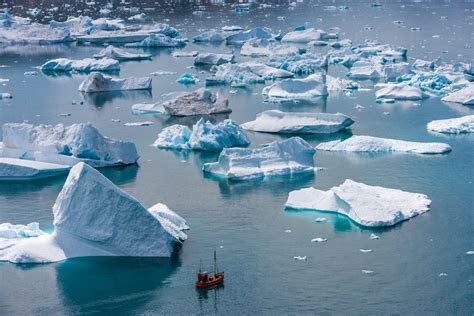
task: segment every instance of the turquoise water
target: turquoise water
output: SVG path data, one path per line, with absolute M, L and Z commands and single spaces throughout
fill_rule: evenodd
M 263 181 L 233 182 L 206 177 L 201 170 L 203 163 L 217 160 L 215 154 L 159 150 L 149 146 L 163 127 L 178 123 L 192 125 L 198 118 L 170 119 L 154 115 L 134 116 L 129 109 L 133 103 L 156 100 L 162 93 L 199 88 L 174 83 L 180 73 L 191 72 L 203 80 L 207 76 L 189 67 L 193 58 L 173 58 L 169 49 L 152 50 L 153 61 L 121 63 L 120 77 L 143 76 L 158 70 L 176 71 L 178 75 L 154 77 L 152 92 L 119 93 L 84 96 L 76 90 L 84 75 L 24 77 L 23 73 L 53 57 L 86 58 L 99 51 L 101 47 L 71 45 L 0 48 L 1 77 L 10 79 L 0 91 L 12 93 L 13 99 L 0 101 L 0 124 L 27 120 L 34 123 L 65 124 L 89 121 L 108 137 L 134 141 L 141 156 L 139 165 L 101 170 L 108 178 L 147 206 L 162 202 L 187 219 L 190 227 L 189 238 L 170 258 L 151 259 L 135 258 L 86 258 L 45 265 L 15 265 L 0 262 L 0 314 L 74 314 L 78 313 L 169 314 L 461 314 L 474 314 L 474 257 L 465 254 L 474 249 L 473 182 L 474 135 L 444 136 L 429 134 L 424 126 L 432 120 L 474 114 L 473 107 L 446 104 L 435 98 L 425 99 L 419 107 L 412 103 L 375 104 L 374 90 L 332 96 L 315 102 L 279 105 L 261 102 L 261 84 L 231 95 L 226 87 L 212 87 L 228 97 L 233 111 L 229 117 L 240 123 L 253 119 L 260 111 L 276 108 L 288 111 L 341 112 L 353 117 L 356 122 L 348 132 L 329 136 L 303 136 L 311 144 L 357 134 L 421 141 L 449 142 L 453 150 L 450 154 L 433 156 L 400 154 L 368 155 L 318 152 L 315 157 L 316 165 L 325 169 L 315 175 L 277 178 Z M 340 27 L 342 36 L 356 43 L 368 38 L 409 48 L 409 58 L 433 59 L 441 54 L 446 62 L 473 62 L 473 4 L 468 2 L 382 2 L 382 8 L 371 8 L 370 3 L 353 1 L 345 11 L 327 11 L 325 5 L 339 5 L 343 2 L 311 2 L 300 4 L 291 11 L 284 5 L 270 9 L 254 9 L 248 14 L 236 14 L 227 6 L 209 5 L 204 15 L 193 15 L 193 5 L 162 6 L 154 12 L 158 20 L 166 19 L 190 38 L 201 31 L 226 25 L 265 26 L 285 32 L 305 23 L 324 29 Z M 365 183 L 427 194 L 432 200 L 430 212 L 388 229 L 369 230 L 357 226 L 345 217 L 325 213 L 285 211 L 284 204 L 290 191 L 310 186 L 325 190 L 341 183 L 347 178 Z M 52 206 L 66 177 L 25 184 L 0 184 L 0 221 L 22 224 L 38 221 L 43 229 L 52 229 Z M 218 250 L 219 264 L 227 275 L 224 287 L 212 291 L 198 292 L 193 287 L 200 259 L 211 269 L 213 249 Z M 231 49 L 223 45 L 197 45 L 190 43 L 183 50 L 227 52 Z M 253 146 L 283 138 L 277 135 L 249 133 Z M 122 123 L 150 120 L 155 124 L 148 127 L 125 128 Z M 326 243 L 310 243 L 316 237 L 328 238 Z M 313 222 L 318 217 L 328 217 L 326 224 Z M 293 261 L 297 255 L 308 256 L 308 261 Z M 368 240 L 371 233 L 379 234 L 380 240 Z M 393 24 L 393 20 L 404 20 L 403 28 Z M 344 69 L 332 67 L 330 73 L 343 73 Z M 373 270 L 374 274 L 364 275 L 360 270 Z M 361 112 L 355 109 L 356 103 L 365 106 Z M 361 253 L 358 249 L 372 249 L 373 253 Z M 71 113 L 70 117 L 59 117 L 58 113 Z M 219 121 L 228 116 L 215 116 L 212 120 Z M 373 87 L 373 82 L 363 82 L 364 86 Z M 410 27 L 420 27 L 421 31 L 411 31 Z M 287 16 L 285 21 L 278 20 L 277 16 Z

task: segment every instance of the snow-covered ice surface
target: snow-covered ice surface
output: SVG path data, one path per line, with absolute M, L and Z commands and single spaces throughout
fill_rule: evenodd
M 267 28 L 258 27 L 256 28 L 244 31 L 241 31 L 235 34 L 230 35 L 226 39 L 227 44 L 237 45 L 241 45 L 245 43 L 247 41 L 253 39 L 273 39 L 278 36 L 272 34 L 271 30 Z
M 338 37 L 337 34 L 328 33 L 322 30 L 311 28 L 290 32 L 283 36 L 282 41 L 283 42 L 306 43 L 312 42 L 313 41 L 317 41 L 330 39 L 334 39 Z
M 230 63 L 234 62 L 234 58 L 235 58 L 233 54 L 229 54 L 209 53 L 200 53 L 195 57 L 194 61 L 194 65 L 220 65 L 226 63 Z
M 225 41 L 227 36 L 226 33 L 214 30 L 210 30 L 202 33 L 198 35 L 193 37 L 193 41 L 196 42 L 213 42 L 211 43 L 221 42 Z
M 79 163 L 72 168 L 62 190 L 59 194 L 53 207 L 54 223 L 54 232 L 50 234 L 41 234 L 37 237 L 0 239 L 0 260 L 15 263 L 42 263 L 55 262 L 77 257 L 94 256 L 127 256 L 150 257 L 168 257 L 172 254 L 174 245 L 188 239 L 183 230 L 187 228 L 185 220 L 162 204 L 156 205 L 147 210 L 134 198 L 117 187 L 109 180 L 87 164 Z
M 79 91 L 88 93 L 99 92 L 116 91 L 139 90 L 147 90 L 151 89 L 152 80 L 150 77 L 132 78 L 113 78 L 113 77 L 104 75 L 98 72 L 93 72 L 81 83 L 79 87 Z
M 427 96 L 421 89 L 416 87 L 410 86 L 404 83 L 394 84 L 396 83 L 389 83 L 391 84 L 382 85 L 380 89 L 376 91 L 376 99 L 383 99 L 406 100 L 420 100 L 427 97 Z
M 55 176 L 69 172 L 69 166 L 61 165 L 29 160 L 12 158 L 4 158 L 0 157 L 0 181 L 27 181 Z
M 262 94 L 269 102 L 285 102 L 294 100 L 309 99 L 327 95 L 328 93 L 326 85 L 326 76 L 322 73 L 315 73 L 303 79 L 285 79 L 281 81 L 278 81 L 271 85 L 266 87 L 262 90 Z
M 470 84 L 464 88 L 450 94 L 442 98 L 442 101 L 449 102 L 460 103 L 466 105 L 474 105 L 474 83 Z
M 39 228 L 39 223 L 35 222 L 25 225 L 19 224 L 15 225 L 10 223 L 0 223 L 0 240 L 11 239 L 24 238 L 37 237 L 45 233 Z
M 67 72 L 71 71 L 84 72 L 98 71 L 109 72 L 119 71 L 120 69 L 119 61 L 114 59 L 108 58 L 95 59 L 93 58 L 88 58 L 81 60 L 72 60 L 65 58 L 61 58 L 48 61 L 41 66 L 42 72 Z
M 244 129 L 262 132 L 277 133 L 329 134 L 337 132 L 346 128 L 353 124 L 355 122 L 349 117 L 340 113 L 335 114 L 325 113 L 284 112 L 277 110 L 269 110 L 258 114 L 254 121 L 247 122 L 241 125 Z
M 214 93 L 209 90 L 204 88 L 200 88 L 192 92 L 180 94 L 175 98 L 164 102 L 162 105 L 167 114 L 174 116 L 183 116 L 204 115 L 224 113 L 229 113 L 232 111 L 228 106 L 228 99 L 225 98 L 218 93 Z
M 89 123 L 83 123 L 66 126 L 59 124 L 55 126 L 49 125 L 35 125 L 24 123 L 8 123 L 3 125 L 3 142 L 0 148 L 0 156 L 33 160 L 51 163 L 71 166 L 82 161 L 87 163 L 94 167 L 101 167 L 132 164 L 136 163 L 139 157 L 135 145 L 130 142 L 125 142 L 108 138 L 104 136 L 94 127 Z M 47 168 L 38 163 L 38 168 Z M 33 161 L 30 166 L 34 166 Z
M 378 227 L 391 226 L 420 214 L 428 212 L 431 201 L 425 194 L 405 192 L 400 190 L 368 185 L 347 179 L 344 183 L 327 191 L 323 191 L 312 188 L 307 188 L 290 192 L 286 205 L 288 208 L 304 210 L 310 210 L 330 212 L 336 212 L 347 216 L 360 225 L 370 227 Z
M 424 154 L 444 154 L 450 152 L 451 148 L 448 144 L 442 143 L 434 143 L 416 142 L 367 136 L 360 136 L 356 135 L 344 140 L 338 140 L 322 143 L 316 146 L 316 150 L 355 152 L 402 152 Z
M 98 53 L 93 56 L 95 58 L 100 59 L 107 58 L 114 59 L 120 61 L 140 60 L 144 60 L 151 59 L 151 55 L 149 54 L 136 54 L 128 52 L 120 48 L 109 45 Z
M 468 115 L 462 117 L 449 119 L 439 120 L 435 120 L 427 124 L 427 128 L 429 131 L 448 134 L 474 133 L 474 115 Z
M 169 47 L 182 47 L 186 45 L 186 40 L 179 38 L 173 38 L 169 36 L 162 34 L 151 34 L 140 42 L 133 43 L 129 43 L 124 46 L 129 47 L 135 47 L 148 48 Z
M 203 168 L 204 172 L 234 180 L 245 180 L 272 176 L 291 175 L 315 171 L 313 155 L 315 151 L 309 144 L 299 137 L 293 137 L 286 140 L 273 142 L 253 149 L 248 148 L 225 148 L 220 154 L 217 162 L 204 164 Z

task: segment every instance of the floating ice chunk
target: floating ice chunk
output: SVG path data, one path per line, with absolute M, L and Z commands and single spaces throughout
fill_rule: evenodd
M 289 230 L 286 230 L 283 232 L 287 233 L 291 233 L 293 231 Z
M 141 122 L 130 122 L 124 123 L 124 126 L 131 127 L 145 126 L 149 126 L 155 124 L 151 121 L 143 121 Z
M 206 85 L 234 84 L 240 85 L 241 84 L 249 84 L 264 83 L 265 79 L 254 73 L 252 68 L 248 65 L 244 64 L 234 64 L 226 63 L 216 67 L 216 71 L 214 75 L 210 77 L 206 78 Z
M 294 256 L 294 260 L 301 261 L 305 261 L 307 260 L 307 256 Z
M 227 44 L 236 45 L 240 45 L 251 39 L 255 38 L 260 39 L 273 39 L 278 36 L 272 34 L 270 29 L 266 28 L 256 27 L 258 28 L 250 29 L 252 30 L 242 31 L 231 35 L 227 37 L 226 42 Z
M 188 127 L 181 125 L 173 125 L 164 129 L 158 136 L 158 138 L 153 145 L 160 148 L 183 149 L 187 149 L 211 151 L 221 151 L 223 148 L 239 146 L 246 146 L 250 144 L 250 141 L 244 130 L 237 124 L 231 120 L 226 120 L 215 125 L 201 118 L 193 127 L 192 132 Z
M 186 40 L 179 38 L 175 38 L 162 34 L 150 34 L 148 37 L 137 43 L 129 43 L 124 46 L 129 47 L 138 47 L 147 48 L 168 47 L 181 47 L 186 45 Z
M 117 187 L 97 171 L 85 164 L 81 163 L 73 167 L 53 207 L 54 223 L 54 232 L 50 234 L 43 234 L 37 237 L 10 239 L 7 242 L 0 240 L 0 260 L 16 263 L 41 263 L 61 261 L 70 258 L 92 256 L 126 256 L 149 257 L 168 257 L 172 254 L 174 245 L 185 240 L 187 236 L 182 230 L 187 228 L 183 219 L 162 205 L 157 205 L 147 210 L 134 198 Z
M 352 67 L 348 73 L 348 76 L 352 79 L 364 80 L 373 79 L 377 79 L 381 77 L 382 75 L 382 71 L 379 66 L 371 62 L 359 61 L 357 61 L 353 63 Z
M 256 120 L 245 123 L 241 125 L 244 129 L 262 132 L 277 133 L 290 133 L 327 134 L 337 132 L 346 128 L 355 122 L 351 119 L 343 114 L 315 113 L 291 112 L 284 112 L 277 110 L 269 110 L 257 114 Z
M 474 115 L 468 115 L 462 117 L 450 119 L 440 120 L 435 120 L 427 124 L 427 129 L 430 131 L 449 134 L 472 133 L 474 132 Z
M 259 57 L 275 55 L 290 55 L 299 54 L 299 50 L 297 47 L 278 44 L 276 41 L 267 39 L 251 39 L 245 42 L 241 49 L 240 54 L 243 56 Z
M 372 251 L 372 249 L 360 249 L 360 252 L 365 253 L 371 253 Z
M 319 217 L 314 220 L 314 221 L 319 223 L 323 222 L 327 222 L 327 218 L 321 217 Z
M 301 99 L 310 99 L 321 96 L 324 96 L 328 94 L 326 86 L 326 76 L 322 73 L 315 73 L 303 79 L 285 79 L 264 88 L 263 87 L 262 94 L 268 101 L 277 102 L 282 102 Z
M 157 76 L 172 75 L 177 74 L 176 72 L 168 71 L 158 71 L 150 73 L 151 76 Z
M 402 152 L 424 154 L 444 154 L 450 152 L 451 148 L 448 144 L 442 143 L 436 143 L 414 142 L 368 136 L 353 136 L 343 141 L 339 140 L 322 143 L 315 147 L 318 150 L 336 151 L 357 152 Z
M 313 242 L 318 243 L 325 242 L 328 240 L 325 238 L 317 237 L 319 238 L 315 238 L 310 241 Z
M 210 30 L 193 37 L 193 41 L 196 42 L 221 42 L 225 41 L 227 36 L 224 32 L 220 32 L 215 30 Z
M 339 38 L 337 34 L 328 33 L 322 30 L 311 28 L 306 29 L 294 31 L 290 32 L 283 36 L 282 41 L 283 42 L 306 43 L 313 41 L 325 40 L 330 39 L 334 39 Z
M 119 71 L 120 69 L 119 61 L 114 59 L 106 58 L 98 59 L 88 58 L 80 60 L 72 60 L 65 58 L 60 58 L 47 61 L 40 67 L 43 72 L 55 71 L 53 72 L 68 72 L 73 70 L 80 72 L 103 71 Z
M 372 274 L 375 272 L 372 270 L 362 270 L 360 271 L 364 274 Z
M 382 98 L 386 99 L 405 100 L 420 100 L 429 96 L 420 89 L 421 88 L 410 86 L 404 83 L 390 83 L 382 85 L 380 89 L 376 91 L 375 95 L 378 100 Z
M 234 55 L 232 54 L 228 54 L 206 53 L 201 53 L 196 56 L 194 63 L 196 65 L 220 65 L 226 63 L 233 63 L 234 61 Z
M 228 106 L 228 99 L 224 98 L 218 93 L 214 94 L 209 89 L 201 88 L 192 92 L 179 95 L 175 98 L 165 102 L 162 104 L 167 114 L 174 116 L 181 116 L 204 115 L 224 113 L 229 113 L 232 111 Z
M 293 73 L 285 70 L 272 67 L 269 66 L 261 63 L 253 62 L 248 62 L 244 63 L 238 64 L 244 67 L 249 67 L 250 71 L 255 74 L 265 79 L 265 80 L 270 79 L 272 80 L 276 78 L 285 78 L 294 77 Z
M 469 255 L 474 255 L 474 251 L 467 251 L 466 254 Z
M 196 84 L 199 80 L 198 78 L 193 75 L 189 73 L 185 73 L 181 75 L 176 81 L 178 83 L 186 85 L 191 84 Z
M 19 22 L 18 17 L 13 17 L 11 20 L 2 22 L 0 18 L 0 42 L 12 44 L 35 44 L 44 45 L 64 43 L 75 41 L 68 29 L 56 28 L 37 23 Z
M 118 78 L 114 78 L 110 76 L 106 76 L 102 74 L 97 72 L 93 72 L 81 83 L 79 87 L 79 91 L 90 93 L 95 92 L 119 91 L 134 90 L 146 90 L 151 89 L 152 80 L 150 77 L 134 78 L 126 78 L 122 79 Z
M 437 276 L 442 277 L 446 277 L 449 275 L 446 273 L 439 273 L 439 275 Z
M 442 98 L 442 101 L 449 102 L 460 103 L 466 105 L 474 105 L 474 84 L 469 84 L 469 85 L 462 89 L 452 93 Z
M 429 61 L 418 59 L 417 59 L 412 65 L 413 68 L 418 69 L 433 70 L 435 66 L 435 62 L 433 61 Z
M 394 79 L 395 79 L 404 75 L 411 74 L 412 72 L 411 67 L 409 63 L 394 63 L 392 64 L 387 64 L 383 66 L 383 73 L 385 78 L 389 80 Z
M 431 200 L 425 195 L 417 193 L 410 193 L 399 190 L 373 186 L 368 185 L 347 179 L 341 186 L 334 187 L 327 191 L 321 191 L 314 188 L 307 188 L 290 192 L 286 205 L 288 208 L 335 212 L 345 215 L 362 226 L 377 227 L 391 226 L 397 223 L 428 211 Z
M 38 72 L 36 71 L 26 71 L 25 73 L 24 71 L 24 76 L 37 76 L 38 74 Z M 1 83 L 1 78 L 0 81 Z
M 348 90 L 355 90 L 359 89 L 359 85 L 357 82 L 349 80 L 343 78 L 339 78 L 331 76 L 327 75 L 329 76 L 326 76 L 327 89 L 330 93 L 332 91 L 334 92 Z
M 277 68 L 280 68 L 296 74 L 311 74 L 317 72 L 326 72 L 328 68 L 328 60 L 327 56 L 323 56 L 309 53 L 304 54 L 282 55 L 275 54 L 271 57 L 267 63 L 267 65 Z
M 197 51 L 175 51 L 177 52 L 173 52 L 172 55 L 174 57 L 195 57 L 200 53 Z
M 119 61 L 140 60 L 151 59 L 151 55 L 147 54 L 136 54 L 130 53 L 122 49 L 109 45 L 98 53 L 93 56 L 95 58 L 100 59 L 105 58 L 109 58 L 114 59 Z
M 5 99 L 12 99 L 12 95 L 9 93 L 0 93 L 0 100 Z
M 341 48 L 346 47 L 350 47 L 352 45 L 352 41 L 349 39 L 345 39 L 331 43 L 331 47 L 338 49 Z
M 137 14 L 128 18 L 129 21 L 132 22 L 139 23 L 143 23 L 147 22 L 151 20 L 146 14 L 142 13 L 138 14 Z
M 11 158 L 0 158 L 0 181 L 18 181 L 31 180 L 55 176 L 69 172 L 69 166 L 48 163 L 28 160 Z
M 14 225 L 10 223 L 0 223 L 0 239 L 7 239 L 28 238 L 37 237 L 43 235 L 44 233 L 39 227 L 39 223 L 35 222 L 26 225 Z
M 369 239 L 373 240 L 377 239 L 381 239 L 380 238 L 378 235 L 371 233 L 369 237 Z
M 61 124 L 55 126 L 49 125 L 35 125 L 24 123 L 8 123 L 3 126 L 3 147 L 0 154 L 4 156 L 61 164 L 70 166 L 82 161 L 87 163 L 95 167 L 101 167 L 136 163 L 139 157 L 134 144 L 130 142 L 123 142 L 105 137 L 94 127 L 89 123 L 74 124 L 67 127 Z
M 286 140 L 273 142 L 269 144 L 253 149 L 237 148 L 225 148 L 220 154 L 217 162 L 204 164 L 203 168 L 204 172 L 210 173 L 231 179 L 238 180 L 243 180 L 255 178 L 261 178 L 269 176 L 291 175 L 308 172 L 314 172 L 314 162 L 313 157 L 315 150 L 307 143 L 302 139 L 298 137 L 293 137 Z
M 132 105 L 131 109 L 134 114 L 139 114 L 158 113 L 164 113 L 165 111 L 164 106 L 163 108 L 162 104 L 156 103 L 140 103 Z
M 240 26 L 236 25 L 233 25 L 229 26 L 223 26 L 221 29 L 226 32 L 231 32 L 244 30 L 245 29 Z

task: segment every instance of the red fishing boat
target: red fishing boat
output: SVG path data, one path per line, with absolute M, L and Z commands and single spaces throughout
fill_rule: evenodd
M 218 272 L 217 268 L 217 264 L 216 251 L 214 251 L 214 274 L 209 274 L 208 272 L 204 271 L 200 268 L 199 272 L 197 275 L 197 280 L 195 284 L 196 289 L 197 288 L 210 288 L 216 286 L 220 284 L 224 281 L 224 271 Z

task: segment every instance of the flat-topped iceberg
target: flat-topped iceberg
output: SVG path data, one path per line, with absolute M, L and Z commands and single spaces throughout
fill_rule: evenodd
M 377 99 L 384 99 L 405 100 L 420 100 L 429 96 L 420 89 L 420 88 L 408 85 L 404 83 L 390 83 L 388 84 L 381 85 L 381 89 L 377 90 L 375 94 Z
M 174 116 L 182 116 L 205 115 L 225 113 L 229 113 L 232 111 L 228 106 L 228 99 L 224 98 L 218 93 L 212 93 L 209 89 L 201 88 L 192 92 L 179 94 L 176 98 L 163 102 L 162 105 L 167 114 Z
M 262 94 L 268 101 L 277 102 L 282 102 L 303 99 L 310 99 L 322 96 L 326 96 L 328 93 L 326 85 L 326 77 L 324 73 L 315 73 L 303 79 L 284 79 L 262 89 Z
M 349 78 L 353 79 L 362 80 L 366 80 L 379 79 L 382 75 L 382 70 L 380 66 L 370 61 L 357 61 L 353 63 L 353 64 L 350 70 L 347 74 Z
M 35 125 L 24 123 L 8 123 L 3 125 L 3 145 L 0 151 L 0 156 L 40 161 L 71 166 L 79 162 L 85 162 L 94 167 L 101 167 L 132 164 L 136 163 L 139 157 L 134 144 L 130 142 L 125 142 L 108 138 L 104 136 L 94 127 L 89 123 L 83 123 L 66 126 L 59 124 L 55 126 L 49 125 Z
M 31 180 L 55 176 L 69 172 L 70 167 L 68 166 L 48 163 L 14 158 L 4 158 L 0 157 L 0 181 L 14 181 Z
M 109 58 L 114 59 L 119 61 L 140 60 L 142 60 L 151 59 L 151 55 L 147 54 L 136 54 L 128 52 L 120 48 L 115 47 L 111 45 L 109 45 L 98 53 L 93 56 L 94 58 L 98 59 Z
M 194 61 L 194 65 L 220 65 L 226 63 L 233 63 L 234 61 L 234 55 L 232 54 L 228 54 L 208 53 L 200 53 L 195 57 Z
M 306 43 L 312 42 L 313 41 L 317 41 L 331 39 L 336 39 L 339 35 L 328 33 L 322 30 L 311 28 L 307 28 L 309 29 L 298 30 L 290 32 L 283 36 L 282 41 L 283 42 Z
M 440 133 L 453 134 L 470 133 L 474 133 L 474 115 L 469 115 L 461 117 L 450 119 L 439 120 L 435 120 L 427 124 L 427 130 Z
M 353 136 L 345 140 L 339 140 L 322 143 L 315 147 L 318 150 L 356 152 L 402 152 L 424 154 L 444 154 L 450 152 L 451 148 L 448 144 L 442 143 L 437 143 L 415 142 L 367 136 Z
M 210 30 L 193 37 L 193 41 L 196 42 L 212 42 L 214 43 L 221 42 L 225 41 L 227 36 L 226 33 L 214 30 Z
M 244 31 L 242 31 L 231 35 L 226 38 L 226 42 L 227 44 L 236 45 L 241 45 L 247 41 L 254 38 L 259 39 L 274 39 L 278 36 L 273 34 L 272 34 L 271 30 L 267 28 L 264 28 L 258 27 L 250 30 Z
M 152 85 L 151 86 L 152 80 L 150 77 L 134 78 L 113 78 L 113 77 L 104 75 L 98 72 L 93 72 L 81 83 L 79 87 L 79 91 L 90 93 L 97 92 L 117 91 L 138 90 L 147 90 L 151 89 Z
M 165 257 L 170 257 L 174 249 L 175 244 L 183 242 L 187 237 L 183 230 L 188 228 L 184 219 L 162 204 L 158 204 L 147 210 L 134 198 L 114 185 L 111 181 L 97 171 L 86 164 L 80 163 L 72 168 L 66 181 L 53 207 L 54 222 L 54 231 L 50 234 L 44 233 L 37 237 L 21 238 L 0 238 L 0 260 L 15 263 L 42 263 L 55 262 L 78 257 L 101 256 Z
M 67 72 L 74 71 L 80 72 L 103 71 L 105 72 L 110 71 L 119 71 L 120 69 L 119 61 L 114 59 L 108 58 L 97 59 L 89 58 L 84 59 L 80 60 L 73 60 L 65 58 L 59 58 L 57 59 L 49 60 L 40 67 L 43 72 Z
M 368 185 L 347 179 L 342 185 L 332 188 L 327 191 L 322 191 L 311 187 L 290 192 L 286 205 L 288 208 L 304 210 L 310 210 L 339 213 L 348 217 L 360 225 L 370 227 L 380 227 L 391 226 L 420 214 L 428 212 L 431 201 L 425 194 L 405 192 L 400 190 Z
M 254 39 L 247 40 L 241 48 L 240 54 L 243 56 L 257 57 L 270 56 L 274 54 L 281 55 L 291 55 L 298 54 L 300 50 L 296 47 L 292 46 L 281 45 L 274 40 L 264 39 Z
M 242 130 L 238 124 L 228 119 L 215 125 L 201 118 L 193 127 L 192 131 L 187 126 L 181 125 L 172 125 L 162 130 L 159 135 L 153 146 L 161 148 L 176 149 L 188 149 L 210 151 L 221 151 L 223 148 L 249 145 L 250 141 L 244 130 Z
M 449 102 L 460 103 L 466 105 L 474 105 L 474 84 L 470 83 L 472 84 L 470 84 L 464 88 L 450 94 L 442 98 L 442 101 Z
M 325 134 L 334 133 L 344 129 L 353 124 L 353 120 L 344 114 L 314 113 L 283 112 L 278 110 L 269 110 L 257 114 L 256 120 L 245 123 L 241 125 L 244 129 L 255 131 L 273 133 L 288 133 Z
M 179 38 L 175 38 L 162 34 L 151 34 L 140 42 L 133 43 L 129 43 L 124 46 L 129 47 L 136 47 L 149 48 L 170 47 L 181 47 L 186 45 L 186 40 Z
M 217 162 L 204 164 L 203 171 L 209 173 L 219 176 L 235 180 L 242 180 L 272 176 L 289 175 L 310 172 L 315 172 L 313 155 L 315 151 L 309 144 L 299 137 L 293 137 L 286 140 L 273 142 L 269 144 L 256 148 L 251 149 L 245 148 L 225 148 L 220 154 Z

